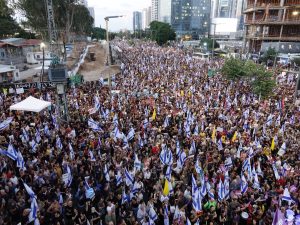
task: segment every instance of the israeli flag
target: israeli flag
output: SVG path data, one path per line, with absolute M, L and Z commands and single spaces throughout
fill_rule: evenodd
M 129 130 L 129 134 L 128 132 L 127 137 L 128 141 L 130 141 L 134 138 L 135 134 L 135 132 L 134 128 L 132 128 Z
M 290 205 L 291 202 L 293 202 L 292 197 L 291 199 L 290 193 L 287 187 L 284 189 L 284 191 L 283 195 L 281 199 L 285 201 L 288 201 Z
M 24 185 L 26 191 L 30 197 L 30 198 L 34 199 L 32 198 L 36 198 L 36 196 L 34 192 L 33 191 L 30 186 L 28 186 L 25 182 Z
M 248 119 L 250 112 L 250 110 L 248 109 L 245 111 L 244 111 L 243 115 L 245 119 Z
M 260 164 L 259 160 L 257 163 L 257 170 L 256 171 L 257 175 L 262 176 L 263 178 L 263 174 Z
M 163 148 L 160 154 L 160 158 L 161 162 L 165 165 L 171 165 L 173 162 L 173 158 L 172 153 L 166 146 L 164 147 Z
M 227 157 L 229 158 L 226 158 L 225 163 L 224 163 L 226 168 L 228 169 L 232 167 L 233 165 L 233 163 L 231 157 Z
M 107 182 L 110 182 L 110 178 L 108 168 L 107 170 L 107 166 L 105 163 L 104 170 L 104 175 Z
M 100 104 L 99 97 L 98 96 L 94 96 L 95 103 L 94 107 L 96 110 L 97 112 L 100 108 Z
M 7 150 L 7 156 L 14 160 L 14 161 L 17 160 L 17 156 L 18 158 L 17 153 L 17 152 L 14 148 L 12 144 L 10 143 Z
M 119 131 L 118 127 L 115 127 L 114 131 L 113 132 L 114 137 L 119 139 L 123 139 L 124 134 Z
M 241 151 L 243 150 L 242 144 L 240 142 L 240 144 L 237 151 L 236 156 L 238 158 L 240 158 Z
M 219 139 L 218 144 L 218 149 L 219 151 L 223 150 L 222 139 Z
M 34 225 L 39 224 L 38 218 L 37 217 L 37 213 L 39 209 L 38 206 L 36 198 L 33 198 L 31 201 L 31 206 L 30 208 L 31 210 L 28 216 L 29 221 L 28 222 L 30 223 L 34 221 L 34 224 L 36 224 Z
M 182 151 L 177 161 L 177 166 L 178 164 L 179 168 L 182 168 L 183 167 L 185 162 L 187 158 L 186 153 L 183 151 Z
M 13 121 L 13 117 L 8 117 L 7 119 L 0 123 L 0 131 L 1 131 L 9 127 L 10 123 Z
M 277 154 L 280 156 L 283 156 L 286 152 L 287 146 L 286 148 L 286 143 L 284 142 L 281 146 Z
M 248 158 L 247 158 L 243 161 L 242 170 L 245 171 L 249 168 L 247 167 L 251 167 L 250 160 L 249 156 Z
M 206 196 L 207 192 L 207 186 L 205 180 L 204 181 L 200 188 L 200 194 L 202 198 L 202 199 Z
M 170 117 L 166 116 L 164 121 L 163 126 L 165 128 L 169 126 L 169 118 Z
M 192 194 L 194 195 L 198 190 L 197 182 L 194 177 L 192 173 Z
M 67 166 L 67 177 L 65 185 L 68 187 L 70 187 L 70 186 L 72 182 L 73 177 L 72 176 L 71 170 L 69 166 Z
M 225 197 L 225 190 L 223 182 L 222 183 L 221 178 L 218 185 L 218 201 L 222 201 Z
M 276 178 L 276 180 L 280 179 L 280 176 L 276 167 L 275 163 L 272 163 L 272 166 L 275 178 Z
M 116 185 L 119 186 L 122 182 L 122 176 L 120 172 L 121 171 L 118 171 L 116 177 Z
M 117 113 L 116 113 L 113 118 L 113 124 L 116 126 L 118 126 L 119 122 L 118 121 L 118 117 Z
M 164 207 L 164 225 L 169 225 L 170 224 L 169 221 L 169 214 L 168 207 L 166 204 Z
M 171 166 L 170 164 L 167 168 L 165 175 L 165 178 L 169 181 L 171 181 L 171 175 L 172 169 L 171 171 Z
M 25 162 L 22 155 L 20 151 L 18 151 L 17 156 L 17 167 L 23 170 L 26 170 L 25 166 Z
M 58 135 L 56 138 L 56 147 L 61 150 L 63 149 L 63 146 L 59 137 Z
M 123 147 L 125 148 L 129 148 L 128 140 L 126 136 L 124 134 L 123 137 Z M 122 134 L 123 134 L 123 133 L 122 132 Z
M 26 141 L 29 142 L 29 137 L 27 131 L 23 128 L 22 127 L 23 136 Z
M 46 124 L 44 128 L 44 134 L 48 136 L 49 138 L 50 134 L 50 133 L 48 125 Z
M 95 155 L 94 157 L 93 151 L 89 150 L 90 161 L 91 160 L 93 162 L 97 161 L 96 160 Z
M 184 125 L 185 132 L 187 137 L 190 137 L 191 134 L 190 125 L 188 121 L 186 121 Z
M 189 219 L 190 218 L 187 218 L 186 223 L 186 225 L 192 225 Z
M 94 131 L 102 131 L 102 129 L 100 127 L 99 123 L 98 123 L 91 118 L 88 119 L 88 124 L 89 128 L 90 128 Z
M 246 192 L 248 188 L 248 183 L 244 175 L 242 173 L 241 178 L 241 192 L 242 194 L 246 193 Z
M 140 171 L 141 170 L 141 166 L 142 166 L 141 162 L 138 158 L 137 154 L 135 154 L 134 167 L 136 170 Z
M 36 129 L 35 138 L 36 138 L 36 142 L 39 143 L 41 140 L 40 132 L 39 129 Z
M 141 149 L 144 145 L 143 141 L 140 135 L 138 137 L 138 144 Z
M 254 177 L 254 181 L 253 186 L 255 189 L 260 189 L 260 185 L 257 173 L 255 173 Z
M 230 186 L 229 179 L 225 179 L 224 182 L 224 197 L 226 200 L 229 199 L 230 195 Z
M 198 158 L 195 164 L 195 169 L 197 173 L 201 175 L 202 173 L 203 175 L 203 171 L 199 163 L 199 162 Z
M 201 200 L 202 200 L 199 190 L 198 190 L 193 194 L 192 199 L 192 204 L 195 211 L 201 211 L 202 209 L 202 205 Z
M 125 169 L 125 181 L 127 186 L 130 186 L 134 184 L 134 179 L 130 173 L 129 173 L 127 169 Z
M 295 124 L 295 115 L 292 115 L 290 119 L 289 123 L 293 125 Z
M 273 121 L 273 117 L 275 117 L 271 114 L 270 114 L 267 119 L 266 124 L 268 126 L 270 126 L 271 125 Z
M 155 221 L 159 218 L 158 217 L 155 211 L 152 206 L 151 206 L 148 214 L 150 219 L 154 221 Z
M 75 156 L 71 143 L 69 143 L 70 159 L 73 160 L 74 160 Z
M 125 190 L 123 190 L 122 195 L 122 204 L 123 204 L 130 201 L 130 197 L 125 193 Z
M 37 144 L 34 139 L 32 139 L 31 144 L 32 152 L 36 152 Z
M 192 155 L 196 153 L 196 147 L 194 139 L 193 141 L 190 148 L 189 153 L 189 155 Z
M 147 118 L 145 118 L 145 120 L 143 122 L 143 128 L 145 129 L 149 126 L 149 122 Z

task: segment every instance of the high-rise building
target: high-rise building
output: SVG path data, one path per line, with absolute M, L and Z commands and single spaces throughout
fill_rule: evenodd
M 158 19 L 159 21 L 171 24 L 171 12 L 172 0 L 159 0 L 158 9 Z
M 142 30 L 142 13 L 137 11 L 134 11 L 133 14 L 133 31 L 137 31 Z
M 208 35 L 209 28 L 210 12 L 210 0 L 172 0 L 171 11 L 171 25 L 175 31 L 177 35 L 177 37 L 181 37 L 185 35 L 191 35 L 193 39 L 198 39 L 199 37 Z
M 151 21 L 158 21 L 159 17 L 158 19 L 159 15 L 158 13 L 159 7 L 159 0 L 151 0 Z
M 247 5 L 244 12 L 246 16 L 245 23 L 246 36 L 245 41 L 248 52 L 254 52 L 265 51 L 269 47 L 274 47 L 278 51 L 284 53 L 295 53 L 295 51 L 300 52 L 300 0 L 274 0 L 270 1 L 260 0 L 247 0 Z
M 149 8 L 144 8 L 142 11 L 142 29 L 144 30 L 149 27 L 151 20 L 151 7 L 147 7 Z
M 94 7 L 88 7 L 88 10 L 91 17 L 93 17 L 94 20 L 93 27 L 95 27 L 95 14 Z

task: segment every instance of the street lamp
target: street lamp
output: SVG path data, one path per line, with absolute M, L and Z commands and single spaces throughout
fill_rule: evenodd
M 106 34 L 107 48 L 108 56 L 107 63 L 108 65 L 112 64 L 110 62 L 110 56 L 109 41 L 109 36 L 108 25 L 109 19 L 115 18 L 124 17 L 124 15 L 119 15 L 121 16 L 108 16 L 104 18 L 104 19 L 106 23 Z
M 45 43 L 41 42 L 40 47 L 42 50 L 43 55 L 42 64 L 42 72 L 40 76 L 40 82 L 44 81 L 43 80 L 44 72 L 44 68 L 45 54 L 45 47 L 46 47 Z
M 204 45 L 205 53 L 207 52 L 207 42 L 204 42 L 203 45 Z

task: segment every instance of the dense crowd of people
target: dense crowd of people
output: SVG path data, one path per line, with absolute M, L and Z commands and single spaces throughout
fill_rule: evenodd
M 67 89 L 68 121 L 60 120 L 55 90 L 37 90 L 18 95 L 1 95 L 0 156 L 1 179 L 0 184 L 0 224 L 14 225 L 19 224 L 38 224 L 69 225 L 73 224 L 110 225 L 140 224 L 144 225 L 195 224 L 299 224 L 300 204 L 299 173 L 300 107 L 294 105 L 295 75 L 284 75 L 274 74 L 277 84 L 274 94 L 267 100 L 253 94 L 247 81 L 228 81 L 218 72 L 213 76 L 208 76 L 208 69 L 221 69 L 223 59 L 206 62 L 192 58 L 191 54 L 175 47 L 160 47 L 150 42 L 135 42 L 133 46 L 124 41 L 114 42 L 122 51 L 122 73 L 115 76 L 115 87 L 111 88 L 103 84 L 103 79 Z M 52 106 L 39 113 L 8 111 L 10 106 L 30 96 L 52 102 Z

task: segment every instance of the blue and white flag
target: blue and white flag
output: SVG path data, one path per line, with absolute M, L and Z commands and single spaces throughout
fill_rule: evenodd
M 281 200 L 283 200 L 289 202 L 289 204 L 293 202 L 292 197 L 291 199 L 290 193 L 287 187 L 284 189 L 284 192 L 281 198 Z
M 27 131 L 23 128 L 22 127 L 22 131 L 24 139 L 28 142 L 29 142 L 29 137 Z
M 23 157 L 20 151 L 18 151 L 17 156 L 17 167 L 23 170 L 26 170 L 25 166 L 25 162 Z
M 163 209 L 164 211 L 164 225 L 169 225 L 170 224 L 169 219 L 169 212 L 168 207 L 166 204 Z
M 125 182 L 127 186 L 130 186 L 134 184 L 134 179 L 130 173 L 129 173 L 127 169 L 125 169 Z
M 219 151 L 223 150 L 223 148 L 222 139 L 219 139 L 218 144 L 218 149 Z
M 176 156 L 179 156 L 180 152 L 181 154 L 180 144 L 178 140 L 176 142 Z
M 260 185 L 257 173 L 255 173 L 254 177 L 254 181 L 253 186 L 255 189 L 260 189 Z
M 95 156 L 94 155 L 92 150 L 89 150 L 90 161 L 95 162 L 96 160 Z
M 13 117 L 8 117 L 7 119 L 0 123 L 0 131 L 1 131 L 9 127 L 10 123 L 13 121 Z
M 192 204 L 195 211 L 197 211 L 197 212 L 202 210 L 202 202 L 201 204 L 202 199 L 201 195 L 198 189 L 193 195 L 192 198 Z
M 169 126 L 169 118 L 170 117 L 166 116 L 164 121 L 163 126 L 165 128 Z
M 193 141 L 190 148 L 189 153 L 189 155 L 192 155 L 196 153 L 196 147 L 194 139 Z
M 34 192 L 33 191 L 30 186 L 28 186 L 25 182 L 24 185 L 26 191 L 30 197 L 31 198 L 36 198 L 36 196 Z
M 128 141 L 130 141 L 134 138 L 135 134 L 135 132 L 134 128 L 130 128 L 129 133 L 128 132 L 127 137 Z
M 151 220 L 155 221 L 159 218 L 158 217 L 155 211 L 152 206 L 151 206 L 149 210 L 149 211 L 148 215 Z
M 89 128 L 93 130 L 94 131 L 102 131 L 102 129 L 100 127 L 99 123 L 98 123 L 91 118 L 88 119 L 88 124 Z
M 126 194 L 125 190 L 123 190 L 122 195 L 122 204 L 123 204 L 130 201 L 130 197 Z
M 30 142 L 32 150 L 32 152 L 34 152 L 35 153 L 37 149 L 37 145 L 38 145 L 33 138 L 31 142 Z
M 116 126 L 113 131 L 113 135 L 114 137 L 119 139 L 123 139 L 124 135 L 124 134 L 120 132 L 118 127 Z
M 63 149 L 63 145 L 62 144 L 59 136 L 57 136 L 56 139 L 56 147 L 61 150 Z
M 94 107 L 97 112 L 100 108 L 100 104 L 99 97 L 98 96 L 94 96 L 95 105 L 94 106 Z
M 14 160 L 18 160 L 17 159 L 18 155 L 17 157 L 17 152 L 14 148 L 12 144 L 10 143 L 7 149 L 7 156 Z
M 105 164 L 104 168 L 104 172 L 103 170 L 105 178 L 107 182 L 110 182 L 110 178 L 108 168 L 107 170 L 107 165 Z
M 221 178 L 218 185 L 218 201 L 222 201 L 225 197 L 225 190 L 223 182 L 222 183 Z
M 203 183 L 200 188 L 200 194 L 202 198 L 203 199 L 207 193 L 207 186 L 205 181 L 204 179 Z
M 186 220 L 186 225 L 192 225 L 188 217 Z
M 36 129 L 35 138 L 37 143 L 39 143 L 41 140 L 40 132 L 39 129 Z
M 169 165 L 166 170 L 165 177 L 168 181 L 171 181 L 171 174 L 172 170 L 171 169 L 171 165 Z
M 182 151 L 177 161 L 177 167 L 178 165 L 181 169 L 183 167 L 185 162 L 187 158 L 186 153 L 183 151 Z
M 49 138 L 50 135 L 50 131 L 48 125 L 46 124 L 44 128 L 44 134 L 48 136 Z
M 227 157 L 225 161 L 225 163 L 224 163 L 226 168 L 229 169 L 233 166 L 233 163 L 231 157 Z
M 226 200 L 229 199 L 230 195 L 230 186 L 229 179 L 225 179 L 224 182 L 224 197 Z
M 160 158 L 161 162 L 165 165 L 171 165 L 173 162 L 173 157 L 172 152 L 166 147 L 168 146 L 164 146 L 161 148 L 163 148 L 160 154 Z
M 248 183 L 244 175 L 242 173 L 241 178 L 241 187 L 240 185 L 241 189 L 241 192 L 242 194 L 246 193 L 246 192 L 248 188 Z
M 143 128 L 145 129 L 149 126 L 149 122 L 147 118 L 145 118 L 145 120 L 143 122 Z
M 199 130 L 198 123 L 197 123 L 194 129 L 194 133 L 192 133 L 196 136 L 199 135 Z
M 74 160 L 75 156 L 71 143 L 69 143 L 70 159 L 73 160 Z
M 272 166 L 275 178 L 277 179 L 275 180 L 279 180 L 280 178 L 280 176 L 276 167 L 275 163 L 272 163 Z
M 34 224 L 36 224 L 34 225 L 39 224 L 38 218 L 37 217 L 37 213 L 39 209 L 38 206 L 36 198 L 32 198 L 31 201 L 31 206 L 30 208 L 31 210 L 28 216 L 29 221 L 28 222 L 30 223 L 34 221 Z
M 268 126 L 270 126 L 272 124 L 274 115 L 270 114 L 267 119 L 266 124 Z
M 134 164 L 134 168 L 139 171 L 140 171 L 142 166 L 141 162 L 138 158 L 137 154 L 135 154 Z
M 286 143 L 284 142 L 281 146 L 277 154 L 280 156 L 282 156 L 286 153 L 287 147 L 286 148 Z
M 197 182 L 192 173 L 192 194 L 193 196 L 196 192 L 197 194 L 198 189 Z
M 116 185 L 119 186 L 122 182 L 122 176 L 120 171 L 118 171 L 116 177 Z
M 215 197 L 214 194 L 211 190 L 211 186 L 208 181 L 207 183 L 206 181 L 206 186 L 208 193 L 209 198 L 213 199 L 214 201 Z

